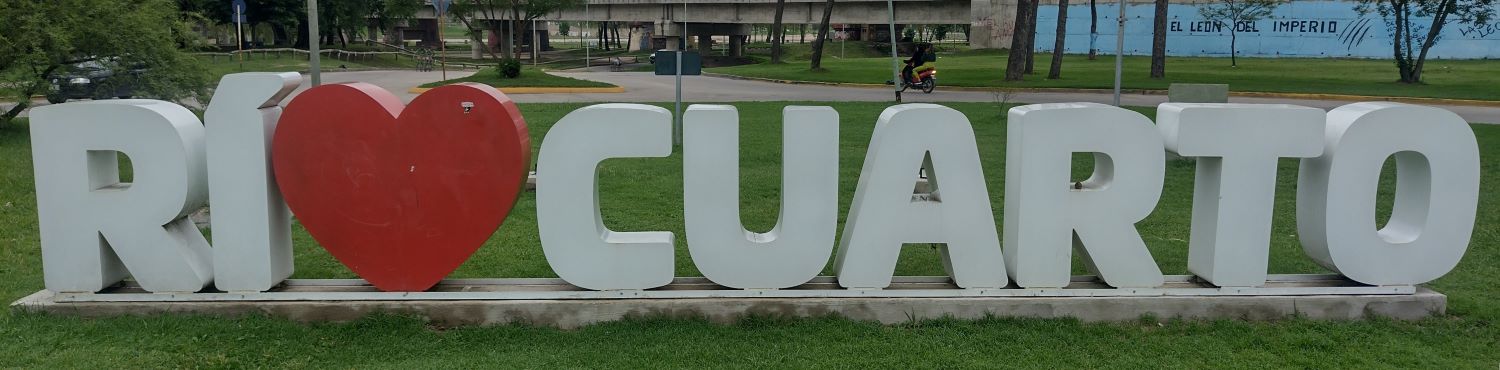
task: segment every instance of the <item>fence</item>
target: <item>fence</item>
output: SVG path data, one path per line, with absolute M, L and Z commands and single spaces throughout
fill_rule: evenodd
M 366 52 L 335 49 L 319 49 L 319 54 L 332 59 L 344 61 L 371 61 L 378 60 L 386 56 L 390 56 L 390 60 L 398 62 L 404 57 L 415 61 L 415 68 L 421 71 L 430 71 L 440 64 L 461 69 L 477 69 L 485 67 L 479 64 L 462 62 L 445 62 L 435 58 L 433 51 L 425 49 L 394 51 L 374 51 Z M 209 57 L 211 62 L 218 62 L 218 57 L 224 57 L 228 61 L 235 61 L 240 54 L 247 60 L 280 58 L 300 55 L 305 59 L 310 58 L 310 51 L 292 48 L 264 48 L 260 49 L 239 50 L 227 52 L 207 52 L 193 53 L 196 55 Z

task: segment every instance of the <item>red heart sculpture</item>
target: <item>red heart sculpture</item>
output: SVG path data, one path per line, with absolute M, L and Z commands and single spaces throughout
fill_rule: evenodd
M 530 162 L 531 147 L 527 127 L 515 103 L 491 86 L 470 83 L 444 86 L 426 92 L 404 107 L 398 98 L 377 86 L 361 83 L 316 86 L 300 94 L 286 106 L 273 140 L 272 159 L 276 181 L 293 213 L 316 240 L 340 262 L 383 291 L 421 291 L 430 288 L 468 259 L 504 221 L 523 187 Z

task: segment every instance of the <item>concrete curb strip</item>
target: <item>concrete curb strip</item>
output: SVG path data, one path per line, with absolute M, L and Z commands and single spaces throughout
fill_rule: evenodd
M 12 310 L 89 317 L 164 314 L 198 314 L 224 316 L 269 315 L 301 322 L 346 322 L 377 313 L 414 314 L 443 326 L 518 323 L 572 329 L 592 324 L 631 318 L 701 318 L 718 323 L 732 323 L 745 316 L 766 315 L 801 317 L 841 316 L 853 320 L 894 324 L 920 320 L 950 318 L 971 320 L 995 317 L 1048 318 L 1075 318 L 1084 322 L 1130 321 L 1152 316 L 1153 320 L 1194 319 L 1276 320 L 1297 317 L 1316 320 L 1354 320 L 1379 317 L 1406 320 L 1414 320 L 1446 314 L 1446 295 L 1421 287 L 1414 295 L 1395 295 L 1087 297 L 970 297 L 948 298 L 722 298 L 594 300 L 419 300 L 397 301 L 293 301 L 128 302 L 55 302 L 53 292 L 41 291 L 13 303 Z
M 1500 107 L 1500 101 L 1411 97 L 1350 95 L 1344 94 L 1262 92 L 1239 92 L 1231 91 L 1229 96 L 1244 97 L 1325 100 L 1356 101 L 1387 101 L 1408 103 L 1489 107 Z M 947 86 L 940 86 L 940 89 L 958 91 L 982 91 L 999 92 L 1003 91 L 1041 93 L 1113 93 L 1111 89 L 1067 88 L 1018 88 Z M 878 84 L 844 83 L 833 82 L 786 80 L 743 76 L 705 72 L 704 75 L 731 79 L 790 84 L 798 84 L 869 88 L 890 89 L 890 85 Z M 1166 95 L 1168 90 L 1140 89 L 1122 89 L 1122 94 L 1155 95 Z
M 1319 320 L 1354 320 L 1378 317 L 1410 320 L 1446 314 L 1446 296 L 1423 287 L 1386 287 L 1361 285 L 1330 275 L 1293 275 L 1271 275 L 1265 286 L 1256 288 L 1219 288 L 1185 275 L 1171 275 L 1166 286 L 1150 289 L 1113 289 L 1091 276 L 1076 276 L 1066 289 L 959 289 L 946 277 L 897 276 L 890 289 L 856 290 L 838 288 L 836 277 L 818 277 L 800 287 L 777 290 L 726 290 L 702 277 L 680 277 L 664 288 L 646 290 L 582 291 L 558 278 L 449 279 L 426 292 L 372 292 L 368 282 L 358 279 L 291 279 L 269 292 L 148 293 L 128 282 L 100 293 L 59 293 L 43 290 L 12 303 L 12 310 L 93 317 L 179 313 L 235 316 L 242 315 L 271 315 L 299 321 L 349 321 L 380 312 L 416 315 L 442 325 L 523 323 L 569 329 L 591 324 L 635 317 L 703 318 L 726 324 L 750 315 L 813 317 L 833 315 L 888 324 L 937 318 L 981 319 L 989 317 L 1074 318 L 1084 321 L 1129 321 L 1151 316 L 1157 320 L 1200 319 L 1273 320 L 1296 317 Z

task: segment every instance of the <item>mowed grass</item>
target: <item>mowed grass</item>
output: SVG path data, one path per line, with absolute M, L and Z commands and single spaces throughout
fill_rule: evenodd
M 752 317 L 728 326 L 689 319 L 642 318 L 567 331 L 518 325 L 440 328 L 406 316 L 376 316 L 345 324 L 300 324 L 274 318 L 165 315 L 89 319 L 6 311 L 0 317 L 0 367 L 236 367 L 357 368 L 498 367 L 537 368 L 582 367 L 731 367 L 944 368 L 957 367 L 1276 368 L 1493 368 L 1500 359 L 1500 295 L 1495 294 L 1500 271 L 1500 126 L 1474 125 L 1481 147 L 1483 177 L 1477 225 L 1469 252 L 1453 272 L 1429 285 L 1450 296 L 1448 315 L 1414 322 L 1383 320 L 1330 322 L 1290 319 L 1273 322 L 1145 320 L 1135 322 L 1087 324 L 1073 320 L 991 319 L 974 321 L 938 320 L 891 326 L 833 318 Z M 681 150 L 668 158 L 610 159 L 599 166 L 602 215 L 611 229 L 624 231 L 665 230 L 677 233 L 676 275 L 698 276 L 683 242 Z M 30 153 L 25 124 L 0 131 L 0 228 L 0 298 L 11 301 L 43 288 Z M 741 103 L 741 213 L 749 229 L 764 232 L 774 225 L 779 203 L 782 103 Z M 499 231 L 452 277 L 552 277 L 538 243 L 534 195 L 525 193 Z M 1194 166 L 1176 162 L 1169 165 L 1165 189 L 1155 213 L 1137 225 L 1158 265 L 1168 274 L 1185 274 Z M 875 120 L 886 103 L 833 103 L 840 114 L 840 219 L 846 215 Z M 1280 164 L 1270 260 L 1272 273 L 1322 273 L 1299 249 L 1293 216 L 1296 162 L 1288 160 Z M 974 126 L 996 221 L 1002 221 L 1005 128 L 1003 107 L 991 103 L 947 104 L 966 113 Z M 295 233 L 297 278 L 355 278 L 299 228 Z M 926 245 L 908 245 L 896 270 L 899 275 L 942 275 L 936 251 Z M 522 104 L 536 146 L 552 124 L 580 104 Z M 1389 162 L 1379 197 L 1380 219 L 1389 212 L 1393 179 Z M 1089 156 L 1076 156 L 1073 172 L 1081 179 L 1091 166 Z
M 1238 68 L 1231 68 L 1229 58 L 1168 57 L 1165 79 L 1149 79 L 1150 57 L 1132 56 L 1123 59 L 1122 86 L 1126 89 L 1164 90 L 1172 83 L 1205 83 L 1228 84 L 1231 91 L 1296 93 L 1312 93 L 1489 100 L 1500 100 L 1500 60 L 1428 60 L 1423 74 L 1424 84 L 1403 84 L 1396 82 L 1398 74 L 1393 61 L 1380 59 L 1282 58 L 1239 58 Z M 1060 80 L 1045 79 L 1051 60 L 1051 54 L 1037 53 L 1034 74 L 1026 75 L 1023 82 L 1003 81 L 1007 56 L 991 51 L 971 52 L 938 53 L 939 86 L 993 87 L 998 88 L 1069 88 L 1112 89 L 1114 74 L 1114 57 L 1106 54 L 1090 61 L 1083 55 L 1065 55 Z M 794 60 L 781 64 L 768 63 L 708 69 L 708 72 L 750 77 L 805 81 L 880 84 L 891 79 L 891 63 L 888 57 L 864 58 L 824 58 L 822 71 L 810 71 L 807 60 Z
M 583 80 L 547 74 L 541 69 L 525 66 L 518 78 L 506 78 L 499 73 L 498 69 L 491 67 L 486 67 L 471 75 L 466 77 L 434 82 L 420 85 L 427 88 L 463 82 L 474 82 L 502 88 L 507 87 L 614 87 L 615 85 L 594 81 Z

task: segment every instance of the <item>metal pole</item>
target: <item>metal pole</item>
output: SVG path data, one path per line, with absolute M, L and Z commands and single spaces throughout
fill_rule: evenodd
M 681 145 L 682 139 L 682 112 L 681 108 L 682 102 L 682 74 L 683 62 L 682 55 L 685 48 L 688 33 L 687 18 L 687 3 L 685 0 L 682 18 L 682 28 L 680 38 L 682 45 L 676 48 L 676 85 L 673 135 L 674 145 Z
M 586 69 L 590 67 L 589 49 L 589 45 L 586 39 L 588 19 L 590 18 L 588 7 L 588 0 L 585 0 L 585 21 L 583 21 L 583 28 L 579 31 L 580 40 L 584 45 L 585 53 L 584 68 Z
M 236 35 L 239 64 L 240 70 L 243 70 L 244 53 L 243 46 L 244 43 L 243 38 L 242 24 L 243 10 L 237 4 L 235 7 L 235 18 L 237 35 Z
M 1114 81 L 1113 102 L 1115 106 L 1121 106 L 1121 83 L 1123 55 L 1125 24 L 1125 0 L 1118 0 L 1119 11 L 1116 46 L 1116 55 Z
M 533 49 L 532 52 L 533 66 L 536 67 L 537 65 L 537 54 L 539 50 L 539 41 L 537 33 L 537 23 L 536 19 L 533 19 L 532 29 L 531 32 L 533 37 L 532 38 Z
M 441 75 L 441 80 L 447 80 L 446 75 L 446 55 L 445 50 L 446 42 L 444 38 L 443 31 L 444 26 L 442 21 L 443 19 L 443 14 L 437 14 L 435 20 L 437 24 L 438 32 L 438 40 L 440 45 L 439 60 Z
M 317 0 L 308 0 L 307 5 L 309 36 L 309 53 L 310 81 L 311 86 L 319 86 L 321 83 L 320 72 L 320 39 L 318 21 L 317 4 Z
M 888 24 L 890 36 L 891 65 L 893 76 L 893 89 L 895 96 L 896 102 L 901 102 L 901 89 L 902 79 L 900 76 L 900 69 L 898 66 L 898 58 L 896 46 L 897 38 L 896 34 L 893 0 L 887 0 L 889 20 Z

